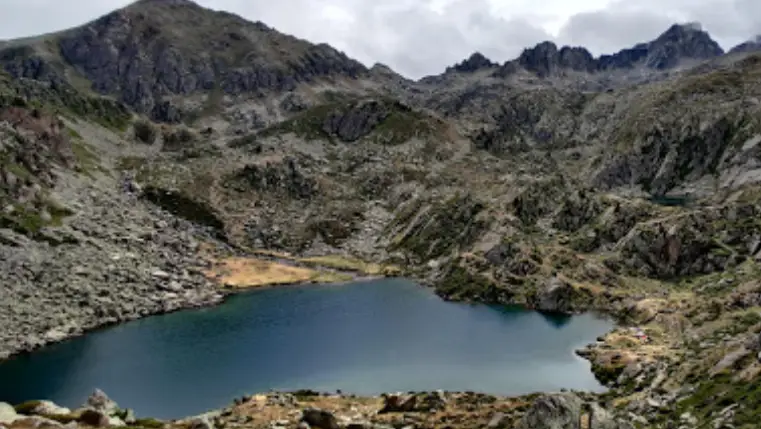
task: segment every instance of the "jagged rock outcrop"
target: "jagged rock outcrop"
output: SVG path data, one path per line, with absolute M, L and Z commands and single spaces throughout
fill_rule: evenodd
M 565 46 L 560 48 L 552 42 L 546 41 L 524 50 L 517 60 L 505 64 L 496 72 L 497 76 L 505 77 L 513 74 L 519 66 L 543 78 L 560 75 L 569 72 L 594 73 L 619 69 L 627 70 L 640 66 L 647 69 L 664 70 L 676 67 L 684 60 L 705 60 L 717 57 L 724 53 L 723 48 L 695 23 L 675 24 L 657 38 L 649 43 L 641 43 L 613 54 L 600 56 L 596 59 L 586 48 Z
M 730 49 L 729 53 L 749 53 L 754 52 L 761 51 L 761 35 L 757 36 L 751 40 L 742 43 Z
M 390 109 L 384 103 L 372 100 L 351 105 L 347 110 L 336 110 L 328 114 L 325 119 L 322 126 L 323 131 L 329 135 L 335 136 L 340 140 L 346 142 L 352 142 L 357 140 L 362 137 L 366 136 L 390 115 Z
M 535 73 L 540 77 L 548 77 L 561 71 L 570 70 L 570 71 L 589 72 L 595 71 L 597 66 L 594 58 L 590 52 L 584 48 L 578 47 L 571 47 L 565 46 L 559 49 L 553 42 L 543 42 L 532 48 L 524 50 L 517 61 L 519 65 L 528 70 Z
M 469 73 L 484 69 L 492 68 L 498 66 L 498 64 L 493 62 L 479 52 L 475 52 L 470 57 L 455 65 L 447 68 L 447 71 L 454 71 L 462 73 Z
M 648 53 L 645 63 L 646 67 L 657 69 L 665 69 L 677 66 L 682 59 L 703 60 L 717 57 L 725 53 L 719 44 L 713 40 L 707 32 L 703 31 L 699 23 L 689 23 L 685 24 L 675 24 L 648 45 Z
M 637 224 L 616 246 L 622 256 L 622 262 L 640 274 L 666 279 L 697 274 L 705 274 L 728 269 L 739 264 L 759 251 L 759 235 L 756 219 L 760 210 L 755 205 L 743 204 L 732 204 L 717 208 L 708 208 Z

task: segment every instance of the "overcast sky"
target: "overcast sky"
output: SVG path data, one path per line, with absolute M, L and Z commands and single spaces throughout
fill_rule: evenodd
M 317 42 L 326 42 L 368 65 L 381 62 L 410 77 L 441 73 L 445 67 L 463 59 L 476 50 L 495 61 L 502 62 L 517 56 L 523 48 L 545 40 L 552 40 L 560 44 L 583 45 L 596 54 L 612 52 L 655 37 L 674 22 L 699 21 L 725 49 L 761 33 L 761 0 L 276 0 L 198 0 L 203 6 L 231 11 L 251 20 L 259 20 L 281 31 Z M 79 24 L 127 4 L 129 0 L 0 0 L 0 39 L 14 38 L 58 30 Z

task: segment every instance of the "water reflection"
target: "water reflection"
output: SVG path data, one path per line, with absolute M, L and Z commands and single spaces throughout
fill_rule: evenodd
M 558 329 L 560 329 L 568 325 L 571 321 L 573 316 L 564 313 L 556 312 L 540 311 L 539 314 L 543 316 L 546 321 L 552 326 Z

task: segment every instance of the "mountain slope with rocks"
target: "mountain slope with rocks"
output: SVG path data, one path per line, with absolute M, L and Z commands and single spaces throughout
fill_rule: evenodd
M 326 45 L 316 45 L 228 13 L 208 10 L 186 0 L 142 0 L 75 29 L 0 45 L 0 274 L 0 357 L 35 348 L 97 327 L 162 312 L 219 302 L 225 291 L 207 270 L 219 257 L 266 255 L 294 265 L 311 258 L 399 268 L 403 275 L 418 279 L 446 299 L 523 305 L 540 310 L 568 313 L 599 310 L 618 318 L 621 327 L 580 351 L 611 390 L 608 394 L 514 398 L 447 398 L 458 410 L 489 403 L 488 413 L 432 414 L 419 428 L 457 421 L 456 427 L 486 424 L 490 427 L 754 427 L 753 415 L 761 410 L 754 396 L 759 371 L 761 223 L 760 141 L 761 56 L 749 45 L 726 52 L 695 24 L 674 25 L 654 40 L 597 59 L 582 47 L 560 47 L 545 41 L 500 66 L 478 53 L 438 74 L 413 82 L 381 64 L 369 68 Z M 233 426 L 249 418 L 231 410 L 221 421 Z M 402 425 L 410 422 L 363 417 L 374 425 Z M 250 398 L 237 406 L 258 408 Z M 295 413 L 293 403 L 277 413 Z

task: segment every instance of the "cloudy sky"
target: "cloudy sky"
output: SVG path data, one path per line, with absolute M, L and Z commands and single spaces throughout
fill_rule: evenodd
M 475 51 L 480 51 L 493 60 L 501 62 L 516 57 L 523 48 L 544 40 L 552 40 L 560 44 L 583 45 L 596 54 L 611 52 L 655 37 L 674 22 L 699 21 L 725 49 L 761 33 L 761 0 L 277 0 L 197 0 L 203 6 L 231 11 L 251 20 L 259 20 L 282 31 L 317 42 L 326 42 L 369 65 L 381 62 L 410 77 L 439 73 L 447 66 L 459 61 Z M 0 40 L 53 31 L 76 25 L 130 3 L 126 0 L 0 0 Z

